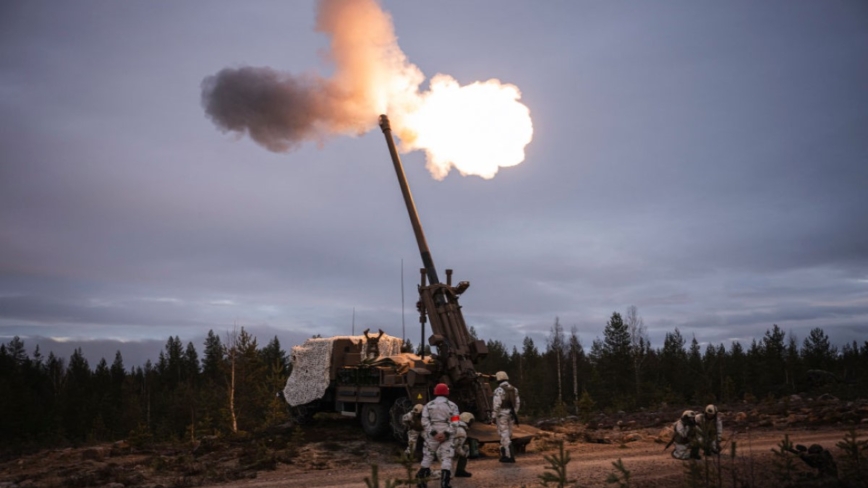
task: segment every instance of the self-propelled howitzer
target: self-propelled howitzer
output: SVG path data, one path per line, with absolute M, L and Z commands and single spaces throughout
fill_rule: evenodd
M 492 391 L 486 380 L 477 374 L 474 365 L 486 356 L 488 351 L 484 341 L 475 339 L 471 336 L 464 320 L 458 300 L 460 295 L 470 286 L 468 281 L 460 281 L 457 286 L 452 286 L 452 270 L 446 269 L 447 280 L 445 284 L 440 282 L 418 215 L 412 195 L 394 141 L 388 117 L 381 114 L 379 122 L 386 140 L 422 259 L 423 267 L 420 271 L 419 300 L 417 304 L 424 341 L 426 320 L 430 321 L 432 334 L 428 339 L 429 345 L 437 348 L 436 374 L 431 379 L 446 382 L 450 387 L 450 399 L 456 402 L 463 411 L 472 411 L 478 420 L 487 420 L 491 411 Z
M 427 343 L 437 351 L 427 356 L 403 351 L 403 339 L 386 335 L 382 330 L 377 334 L 358 336 L 315 337 L 291 349 L 293 369 L 284 389 L 280 393 L 288 404 L 295 424 L 305 424 L 318 412 L 338 412 L 343 415 L 358 418 L 364 431 L 372 437 L 381 437 L 390 433 L 400 439 L 406 439 L 406 428 L 400 419 L 417 404 L 423 404 L 433 399 L 433 388 L 438 383 L 446 383 L 450 389 L 449 399 L 457 404 L 461 411 L 473 413 L 476 420 L 467 436 L 475 443 L 499 442 L 500 438 L 493 426 L 489 425 L 492 407 L 492 391 L 488 381 L 491 376 L 478 373 L 475 366 L 488 355 L 485 341 L 475 339 L 469 334 L 458 299 L 469 287 L 467 280 L 452 285 L 452 270 L 446 269 L 446 282 L 442 283 L 438 276 L 392 135 L 388 117 L 381 115 L 380 124 L 385 136 L 422 259 L 417 307 L 420 314 L 421 344 Z M 535 428 L 523 425 L 513 430 L 512 441 L 520 453 L 537 432 Z M 431 334 L 426 338 L 426 324 L 430 322 Z

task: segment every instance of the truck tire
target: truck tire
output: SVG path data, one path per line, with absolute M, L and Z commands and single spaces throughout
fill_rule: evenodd
M 360 420 L 364 431 L 370 438 L 380 438 L 384 437 L 391 432 L 389 411 L 388 407 L 382 404 L 367 403 L 362 405 Z

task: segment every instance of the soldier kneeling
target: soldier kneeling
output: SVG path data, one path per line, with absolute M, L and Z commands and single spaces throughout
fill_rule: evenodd
M 695 421 L 696 412 L 689 410 L 683 412 L 682 416 L 674 425 L 674 430 L 673 437 L 669 444 L 675 444 L 675 448 L 672 453 L 672 457 L 681 460 L 696 459 L 700 459 L 698 442 Z
M 467 431 L 475 420 L 473 414 L 469 412 L 465 412 L 460 414 L 458 423 L 455 430 L 455 436 L 453 442 L 454 450 L 458 458 L 457 468 L 455 472 L 455 477 L 470 477 L 473 475 L 466 470 L 468 459 L 470 452 L 470 447 L 467 441 Z
M 697 430 L 697 438 L 699 443 L 702 447 L 704 455 L 709 456 L 719 454 L 723 432 L 722 421 L 718 413 L 717 407 L 712 404 L 708 404 L 703 413 L 698 414 L 695 418 L 695 422 Z
M 423 427 L 421 421 L 421 416 L 424 405 L 420 404 L 416 404 L 411 410 L 402 416 L 402 423 L 407 430 L 408 441 L 408 445 L 405 451 L 407 455 L 412 457 L 416 455 L 417 446 L 420 435 L 423 431 Z

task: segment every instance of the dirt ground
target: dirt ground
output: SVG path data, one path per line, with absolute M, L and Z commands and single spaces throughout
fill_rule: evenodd
M 655 441 L 655 432 L 642 432 L 643 439 L 625 444 L 568 443 L 565 447 L 571 458 L 567 469 L 568 477 L 575 480 L 575 485 L 584 487 L 613 486 L 606 483 L 606 478 L 615 471 L 612 463 L 620 459 L 631 474 L 633 487 L 664 487 L 681 486 L 685 477 L 685 462 L 673 459 L 668 452 L 663 451 L 664 444 Z M 527 453 L 517 456 L 515 464 L 499 464 L 494 446 L 485 446 L 486 457 L 469 461 L 467 469 L 473 474 L 471 478 L 453 479 L 454 488 L 473 487 L 477 488 L 540 486 L 540 476 L 550 464 L 543 457 L 559 453 L 553 443 L 536 441 L 530 445 Z M 290 486 L 328 488 L 345 487 L 367 487 L 364 478 L 372 476 L 368 462 L 346 464 L 312 471 L 302 466 L 286 465 L 274 471 L 261 473 L 256 479 L 232 483 L 232 487 L 263 488 Z M 770 469 L 773 455 L 771 451 L 784 438 L 784 431 L 758 431 L 738 436 L 739 453 L 734 463 L 725 456 L 721 458 L 723 486 L 732 486 L 731 466 L 735 465 L 739 485 L 745 481 L 751 486 L 771 486 Z M 845 430 L 827 428 L 822 430 L 790 432 L 790 440 L 795 444 L 821 444 L 835 455 L 838 450 L 833 446 L 844 437 Z M 366 461 L 379 464 L 379 477 L 382 487 L 386 480 L 406 477 L 405 468 L 376 450 L 368 454 Z M 810 469 L 796 465 L 799 472 L 809 477 Z M 439 481 L 433 481 L 428 486 L 439 487 Z
M 398 460 L 403 447 L 393 441 L 373 441 L 365 437 L 354 418 L 324 417 L 303 428 L 284 426 L 269 432 L 229 439 L 215 437 L 167 446 L 133 446 L 127 441 L 84 447 L 47 450 L 0 460 L 0 488 L 70 488 L 101 487 L 182 488 L 202 486 L 237 488 L 306 487 L 368 487 L 364 479 L 372 477 L 372 464 L 379 468 L 379 486 L 386 487 L 386 481 L 407 477 L 406 469 Z M 551 464 L 545 458 L 557 454 L 560 441 L 571 459 L 566 470 L 573 487 L 617 486 L 605 482 L 616 470 L 612 464 L 620 459 L 631 477 L 631 487 L 663 487 L 684 486 L 689 463 L 673 459 L 663 448 L 670 435 L 667 430 L 680 410 L 675 408 L 650 412 L 601 414 L 585 423 L 573 417 L 535 421 L 541 433 L 516 460 L 515 464 L 498 463 L 497 444 L 488 444 L 482 447 L 483 457 L 470 460 L 467 468 L 474 476 L 452 480 L 454 487 L 505 487 L 540 486 L 540 477 Z M 761 406 L 738 405 L 723 410 L 725 441 L 718 471 L 714 459 L 694 465 L 710 478 L 700 486 L 778 486 L 773 450 L 788 435 L 792 444 L 821 444 L 837 459 L 842 453 L 836 446 L 853 427 L 860 439 L 868 438 L 868 401 L 844 402 L 834 399 L 813 401 L 809 399 Z M 817 473 L 794 457 L 796 479 L 811 479 Z M 736 442 L 736 458 L 731 460 L 729 446 Z M 439 479 L 428 484 L 439 488 Z M 413 474 L 419 467 L 417 462 L 412 466 Z

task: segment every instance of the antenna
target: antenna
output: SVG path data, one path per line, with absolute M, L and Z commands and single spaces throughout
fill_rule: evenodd
M 352 334 L 354 337 L 355 333 L 354 331 L 355 317 L 355 309 L 353 306 L 352 317 Z
M 401 260 L 401 293 L 402 315 L 402 342 L 406 341 L 405 330 L 405 320 L 404 311 L 405 313 L 404 306 L 405 306 L 404 299 L 404 285 L 403 262 L 403 257 Z

